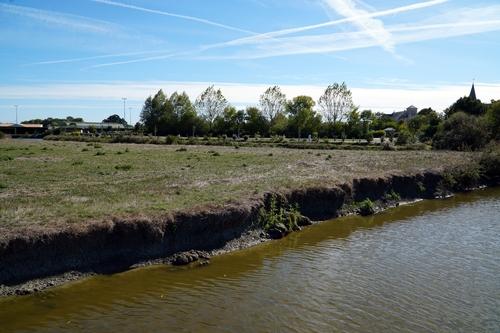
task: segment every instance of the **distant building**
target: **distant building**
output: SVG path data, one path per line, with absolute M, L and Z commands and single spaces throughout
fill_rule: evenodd
M 65 132 L 77 132 L 81 133 L 100 132 L 120 131 L 128 129 L 126 128 L 128 127 L 120 123 L 96 122 L 76 122 L 74 123 L 70 123 L 63 126 L 51 126 L 50 129 L 59 129 Z
M 475 83 L 472 83 L 471 92 L 470 90 L 469 98 L 475 101 L 476 99 L 477 101 L 476 94 L 474 84 Z
M 24 124 L 4 123 L 0 123 L 0 132 L 2 132 L 6 134 L 16 134 L 20 135 L 25 134 L 40 134 L 44 132 L 45 130 L 44 126 L 41 124 Z
M 405 110 L 406 111 L 395 112 L 390 115 L 390 117 L 396 121 L 407 121 L 417 116 L 418 110 L 418 108 L 412 105 Z

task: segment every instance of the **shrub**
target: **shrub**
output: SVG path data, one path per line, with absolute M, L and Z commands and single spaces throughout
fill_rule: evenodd
M 178 139 L 177 137 L 172 135 L 168 135 L 165 140 L 165 143 L 168 145 L 176 144 Z
M 479 164 L 482 176 L 484 177 L 486 181 L 491 182 L 498 182 L 500 179 L 500 146 L 493 146 L 488 149 L 484 152 L 483 152 L 479 161 Z

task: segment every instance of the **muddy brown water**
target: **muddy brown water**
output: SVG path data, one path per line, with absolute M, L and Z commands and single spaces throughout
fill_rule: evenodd
M 0 332 L 297 332 L 500 332 L 500 188 L 477 191 L 444 200 L 424 201 L 393 209 L 372 217 L 347 217 L 318 224 L 286 238 L 214 258 L 210 265 L 196 268 L 177 268 L 165 266 L 154 266 L 108 276 L 98 276 L 33 295 L 0 299 Z

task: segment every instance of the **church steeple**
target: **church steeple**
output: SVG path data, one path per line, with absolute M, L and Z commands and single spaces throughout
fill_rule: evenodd
M 470 99 L 475 100 L 477 99 L 476 96 L 474 84 L 474 83 L 473 81 L 472 86 L 469 96 Z

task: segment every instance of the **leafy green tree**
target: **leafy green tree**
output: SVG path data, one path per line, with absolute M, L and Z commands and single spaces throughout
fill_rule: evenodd
M 351 138 L 361 138 L 363 133 L 363 128 L 359 111 L 355 108 L 348 113 L 347 117 L 347 121 L 345 127 L 345 131 L 347 136 Z
M 476 150 L 485 146 L 488 141 L 488 132 L 486 123 L 483 117 L 478 117 L 467 114 L 463 112 L 457 112 L 453 114 L 440 125 L 438 131 L 434 137 L 433 142 L 433 146 L 440 149 L 463 150 Z
M 205 118 L 209 125 L 210 131 L 216 118 L 222 115 L 228 103 L 226 99 L 223 95 L 220 89 L 215 89 L 213 85 L 205 90 L 197 99 L 195 103 L 195 107 L 199 114 Z
M 460 98 L 453 104 L 447 109 L 445 111 L 446 117 L 450 117 L 453 114 L 459 112 L 463 112 L 470 115 L 476 116 L 480 116 L 484 114 L 486 110 L 485 106 L 480 100 L 467 97 Z
M 317 124 L 318 120 L 316 113 L 313 109 L 315 102 L 311 97 L 302 95 L 295 97 L 287 103 L 287 111 L 289 115 L 289 124 L 291 127 L 292 131 L 296 131 L 298 138 L 301 138 L 302 131 L 306 128 L 313 131 L 318 131 L 314 128 Z M 320 118 L 319 116 L 319 122 L 321 122 Z
M 245 112 L 245 123 L 244 128 L 246 132 L 252 135 L 259 134 L 264 135 L 268 135 L 269 131 L 269 122 L 259 109 L 255 107 L 248 107 Z
M 110 116 L 102 121 L 104 123 L 114 123 L 123 124 L 125 127 L 127 124 L 126 120 L 122 118 L 118 115 L 116 114 L 114 114 Z
M 188 96 L 185 92 L 180 93 L 174 92 L 170 97 L 170 102 L 172 106 L 176 119 L 177 126 L 175 132 L 170 134 L 179 134 L 187 136 L 196 134 L 197 124 L 200 130 L 202 128 L 199 125 L 200 120 L 197 115 L 196 111 Z
M 151 96 L 147 98 L 144 105 L 140 116 L 145 128 L 148 133 L 152 133 L 155 135 L 162 134 L 166 131 L 163 128 L 167 120 L 166 110 L 172 110 L 172 106 L 168 100 L 166 96 L 161 89 L 157 93 L 153 98 Z
M 265 117 L 269 120 L 269 122 L 273 123 L 275 119 L 280 113 L 284 113 L 286 106 L 286 98 L 285 94 L 281 92 L 280 88 L 278 86 L 274 86 L 268 88 L 260 97 L 260 108 Z

